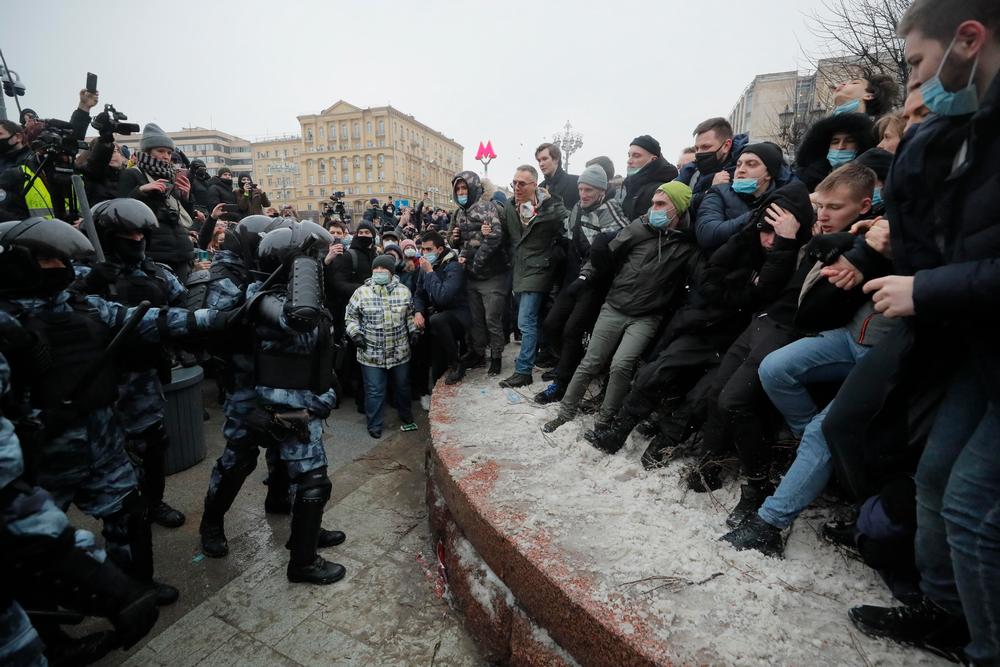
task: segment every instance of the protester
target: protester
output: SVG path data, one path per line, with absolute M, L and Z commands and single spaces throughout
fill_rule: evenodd
M 546 190 L 538 186 L 538 173 L 531 165 L 521 165 L 515 172 L 512 184 L 514 199 L 507 202 L 504 212 L 504 242 L 512 262 L 512 288 L 517 300 L 517 326 L 521 333 L 521 349 L 516 359 L 514 373 L 499 384 L 503 387 L 515 388 L 530 385 L 533 381 L 532 374 L 538 346 L 540 329 L 539 316 L 543 302 L 554 281 L 550 255 L 554 241 L 564 233 L 564 219 L 567 213 L 561 199 L 550 196 Z
M 866 77 L 859 77 L 836 85 L 833 89 L 832 101 L 834 105 L 833 114 L 837 115 L 847 113 L 863 113 L 875 119 L 892 109 L 896 103 L 898 95 L 898 87 L 893 76 L 885 74 L 873 74 Z
M 678 174 L 677 169 L 663 157 L 659 141 L 648 135 L 642 135 L 632 140 L 628 148 L 627 175 L 617 193 L 616 198 L 627 218 L 632 221 L 647 212 L 651 205 L 654 192 L 664 183 L 674 180 Z
M 794 174 L 809 188 L 810 192 L 814 191 L 820 182 L 836 168 L 853 160 L 862 153 L 875 145 L 874 127 L 873 122 L 868 115 L 860 113 L 846 113 L 827 117 L 816 122 L 807 131 L 800 144 L 795 157 Z
M 910 91 L 905 100 L 902 112 L 903 117 L 906 123 L 904 127 L 904 136 L 913 127 L 924 121 L 931 112 L 924 102 L 924 98 L 921 89 L 917 88 Z
M 371 277 L 355 291 L 347 305 L 345 320 L 347 336 L 351 339 L 357 351 L 357 360 L 361 367 L 365 390 L 365 410 L 368 434 L 373 438 L 381 438 L 384 426 L 383 411 L 388 388 L 394 397 L 401 424 L 400 431 L 413 431 L 417 429 L 412 416 L 409 373 L 410 341 L 420 332 L 415 322 L 410 292 L 395 275 L 397 261 L 389 255 L 380 255 L 373 261 Z
M 542 143 L 535 151 L 535 158 L 538 164 L 539 170 L 546 179 L 539 185 L 551 194 L 561 198 L 564 206 L 568 211 L 578 202 L 577 183 L 578 176 L 569 174 L 563 169 L 562 160 L 562 154 L 559 146 L 552 143 Z
M 878 141 L 877 147 L 882 149 L 894 155 L 905 132 L 906 121 L 901 112 L 896 111 L 885 114 L 876 121 L 875 125 L 876 137 Z
M 260 215 L 264 213 L 264 208 L 270 206 L 270 201 L 265 193 L 260 189 L 259 185 L 254 183 L 250 174 L 242 174 L 239 179 L 239 189 L 236 194 L 237 204 L 241 218 L 250 215 Z
M 684 148 L 678 158 L 676 165 L 679 170 L 683 170 L 688 164 L 694 163 L 696 158 L 697 148 L 693 146 L 689 146 Z
M 695 140 L 695 159 L 678 174 L 677 180 L 690 186 L 693 192 L 692 217 L 697 216 L 700 204 L 705 192 L 712 186 L 731 182 L 736 165 L 736 158 L 750 140 L 747 134 L 735 135 L 729 122 L 722 117 L 708 119 L 700 123 L 693 132 Z
M 447 247 L 442 236 L 435 231 L 426 231 L 421 236 L 419 267 L 416 290 L 413 301 L 415 313 L 414 318 L 417 328 L 428 333 L 428 344 L 431 350 L 432 384 L 445 375 L 445 384 L 455 384 L 464 377 L 465 371 L 460 361 L 460 347 L 464 345 L 471 323 L 468 294 L 466 284 L 466 272 L 457 252 Z
M 543 426 L 543 432 L 551 432 L 575 417 L 579 404 L 590 382 L 610 362 L 610 376 L 606 394 L 595 423 L 595 431 L 606 430 L 619 409 L 628 389 L 636 361 L 657 332 L 663 317 L 671 314 L 669 309 L 698 267 L 700 255 L 692 234 L 687 213 L 692 194 L 689 187 L 678 181 L 660 185 L 654 196 L 650 211 L 620 231 L 609 245 L 613 265 L 618 267 L 583 360 L 577 368 L 561 401 L 558 415 Z M 598 275 L 598 270 L 590 261 L 581 271 L 580 279 L 585 283 Z
M 15 122 L 3 119 L 0 123 L 0 172 L 13 167 L 17 167 L 25 164 L 32 154 L 26 143 L 22 128 Z
M 469 369 L 484 365 L 489 351 L 489 364 L 488 375 L 495 376 L 501 373 L 502 355 L 506 342 L 503 329 L 503 314 L 508 292 L 508 262 L 506 250 L 503 246 L 503 229 L 498 208 L 488 197 L 477 175 L 469 170 L 456 174 L 452 181 L 454 199 L 458 205 L 452 223 L 450 237 L 453 248 L 459 252 L 459 260 L 465 268 L 471 321 L 469 330 L 470 346 L 469 352 L 460 362 L 460 368 L 455 370 L 458 379 Z

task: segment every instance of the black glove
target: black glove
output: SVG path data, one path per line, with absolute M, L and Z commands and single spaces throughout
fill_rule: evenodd
M 813 237 L 809 247 L 809 257 L 814 261 L 818 261 L 825 265 L 831 264 L 842 254 L 852 249 L 857 237 L 847 232 L 824 234 Z
M 588 283 L 586 279 L 581 277 L 576 279 L 563 289 L 569 297 L 574 297 L 578 295 L 580 291 L 587 287 Z
M 109 113 L 105 111 L 97 115 L 91 122 L 91 126 L 98 131 L 101 138 L 106 140 L 109 139 L 113 140 L 114 137 L 113 126 Z
M 91 294 L 102 294 L 106 292 L 109 286 L 117 282 L 121 270 L 121 266 L 117 264 L 109 262 L 101 262 L 93 265 L 90 272 L 84 277 L 84 284 L 87 292 Z
M 421 335 L 421 331 L 414 331 L 409 333 L 409 343 L 411 348 L 415 347 L 419 342 Z
M 367 345 L 364 336 L 360 333 L 352 335 L 351 340 L 354 345 L 358 350 L 365 350 Z

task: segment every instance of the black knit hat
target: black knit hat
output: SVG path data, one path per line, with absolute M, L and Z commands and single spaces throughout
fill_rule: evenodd
M 662 157 L 661 147 L 659 142 L 649 135 L 640 135 L 631 141 L 629 145 L 636 145 L 646 150 L 659 158 Z
M 761 159 L 772 179 L 776 179 L 780 176 L 782 165 L 784 161 L 782 151 L 779 146 L 771 142 L 766 141 L 752 144 L 747 144 L 740 152 L 737 158 L 746 153 L 752 153 Z
M 358 224 L 356 228 L 355 235 L 360 231 L 364 229 L 368 230 L 372 234 L 373 238 L 377 233 L 372 223 L 366 220 Z
M 378 255 L 373 261 L 371 269 L 387 269 L 390 273 L 395 274 L 396 267 L 398 259 L 388 254 Z
M 873 170 L 877 176 L 878 180 L 883 182 L 887 179 L 888 172 L 894 158 L 893 154 L 885 150 L 876 147 L 868 150 L 863 153 L 855 159 L 855 163 L 860 164 Z

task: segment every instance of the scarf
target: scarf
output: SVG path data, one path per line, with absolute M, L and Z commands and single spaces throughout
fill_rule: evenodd
M 172 182 L 174 180 L 176 173 L 174 166 L 168 162 L 154 158 L 146 152 L 138 152 L 136 155 L 136 166 L 144 173 L 156 179 L 165 179 Z

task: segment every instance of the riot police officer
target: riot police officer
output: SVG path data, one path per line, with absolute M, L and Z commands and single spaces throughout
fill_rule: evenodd
M 158 226 L 156 217 L 147 205 L 138 200 L 121 198 L 102 202 L 93 207 L 93 218 L 98 237 L 106 255 L 106 261 L 91 267 L 79 265 L 76 269 L 78 279 L 76 285 L 83 291 L 133 307 L 146 300 L 155 308 L 181 305 L 186 291 L 168 266 L 146 259 L 145 252 L 150 233 Z M 184 515 L 164 502 L 166 452 L 169 442 L 165 424 L 165 399 L 161 383 L 170 381 L 172 359 L 163 346 L 138 342 L 127 345 L 115 360 L 124 377 L 119 381 L 117 410 L 125 432 L 128 451 L 142 462 L 140 477 L 142 495 L 146 500 L 149 519 L 165 527 L 174 528 L 184 524 Z
M 149 343 L 223 325 L 226 317 L 212 310 L 154 309 L 135 319 L 136 310 L 93 296 L 85 296 L 66 290 L 75 277 L 71 262 L 93 253 L 93 247 L 83 234 L 63 222 L 31 217 L 23 221 L 0 222 L 0 308 L 38 339 L 42 353 L 11 358 L 14 392 L 22 396 L 43 428 L 37 444 L 40 459 L 36 480 L 63 509 L 71 503 L 103 522 L 107 554 L 139 582 L 155 583 L 159 602 L 166 605 L 175 601 L 179 593 L 172 586 L 154 582 L 150 525 L 146 519 L 135 470 L 124 450 L 124 436 L 113 407 L 116 397 L 116 374 L 105 349 L 111 338 L 131 318 L 135 323 L 134 335 Z
M 222 520 L 244 480 L 255 467 L 259 445 L 276 444 L 293 489 L 291 533 L 287 546 L 291 552 L 286 575 L 291 582 L 329 584 L 342 579 L 346 571 L 341 565 L 327 561 L 316 553 L 317 547 L 342 543 L 346 537 L 340 531 L 322 531 L 322 513 L 331 491 L 323 442 L 323 421 L 335 405 L 336 397 L 333 387 L 333 351 L 330 336 L 330 316 L 323 305 L 323 277 L 321 260 L 333 238 L 316 223 L 302 222 L 290 227 L 272 230 L 262 237 L 255 253 L 261 270 L 272 273 L 283 267 L 286 276 L 284 284 L 270 286 L 265 282 L 255 282 L 247 289 L 247 317 L 253 325 L 255 350 L 253 372 L 255 400 L 241 403 L 240 423 L 246 437 L 230 440 L 213 470 L 200 531 L 204 554 L 224 556 L 228 551 Z

